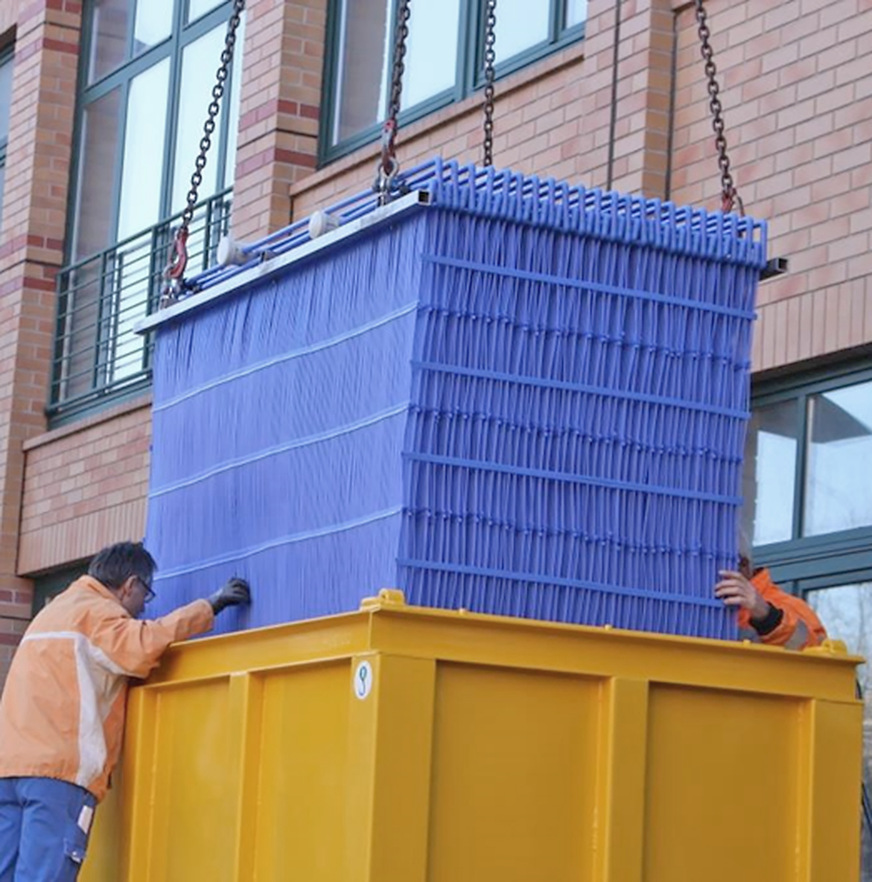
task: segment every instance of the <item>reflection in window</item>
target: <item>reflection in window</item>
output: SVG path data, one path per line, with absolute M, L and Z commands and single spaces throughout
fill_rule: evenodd
M 409 21 L 409 33 L 402 96 L 403 107 L 411 107 L 453 87 L 456 76 L 457 50 L 457 36 L 460 12 L 460 0 L 440 0 L 436 2 L 412 4 L 413 11 Z
M 115 193 L 114 184 L 116 157 L 120 138 L 121 90 L 119 86 L 91 103 L 83 112 L 81 124 L 79 178 L 77 187 L 78 197 L 75 213 L 77 219 L 73 255 L 75 261 L 109 245 L 113 236 Z
M 497 65 L 527 49 L 547 40 L 549 35 L 549 20 L 550 12 L 548 3 L 531 3 L 527 0 L 498 0 L 496 10 L 495 48 Z
M 808 442 L 803 535 L 816 535 L 872 525 L 872 495 L 870 491 L 872 468 L 872 381 L 853 385 L 810 397 L 808 404 L 809 438 Z M 866 487 L 857 479 L 866 475 Z
M 228 120 L 226 137 L 227 141 L 223 159 L 223 188 L 228 188 L 233 186 L 235 182 L 235 160 L 237 149 L 241 95 L 242 74 L 243 70 L 242 60 L 243 56 L 241 50 L 245 41 L 246 18 L 243 14 L 238 25 L 236 44 L 229 87 L 222 100 L 222 115 L 227 111 Z
M 338 62 L 336 74 L 337 91 L 332 129 L 332 142 L 341 141 L 377 123 L 384 116 L 384 103 L 387 85 L 387 42 L 391 27 L 390 22 L 391 4 L 383 0 L 342 0 L 339 4 L 339 25 Z
M 221 0 L 190 0 L 188 16 L 188 21 L 193 21 L 218 6 Z
M 114 71 L 127 60 L 128 33 L 130 20 L 130 0 L 94 0 L 91 24 L 90 43 L 90 51 L 88 81 L 93 82 Z
M 567 0 L 565 26 L 570 27 L 584 23 L 587 19 L 587 14 L 588 0 Z
M 154 157 L 163 155 L 164 149 L 167 95 L 169 76 L 169 60 L 164 60 L 133 79 L 130 85 L 126 123 L 117 238 L 124 239 L 159 220 L 160 208 L 161 164 L 154 161 Z
M 117 233 L 118 240 L 124 240 L 158 221 L 160 217 L 162 168 L 152 157 L 164 154 L 167 97 L 169 78 L 169 60 L 165 59 L 136 77 L 130 83 Z M 134 333 L 133 326 L 142 316 L 148 288 L 150 267 L 147 262 L 125 263 L 118 256 L 113 267 L 112 300 L 102 312 L 104 325 L 100 335 L 105 342 L 107 367 L 104 382 L 115 381 L 142 371 L 143 340 Z
M 793 399 L 755 408 L 751 416 L 745 455 L 745 472 L 743 484 L 745 533 L 753 538 L 753 545 L 761 545 L 790 539 L 792 535 L 798 430 L 797 405 Z
M 328 77 L 329 111 L 325 142 L 329 148 L 351 141 L 357 136 L 373 136 L 386 114 L 394 40 L 396 0 L 332 0 L 330 7 L 332 43 L 328 53 L 333 65 Z M 446 104 L 469 95 L 482 84 L 484 0 L 415 0 L 410 5 L 409 29 L 404 60 L 405 69 L 401 99 L 403 111 Z M 582 23 L 587 15 L 587 0 L 497 0 L 495 49 L 497 65 L 527 53 L 538 58 L 563 40 L 566 30 Z M 576 28 L 567 39 L 577 39 L 580 31 Z
M 844 641 L 849 651 L 868 659 L 872 653 L 872 582 L 807 591 L 806 598 L 823 623 L 830 637 Z M 864 697 L 863 743 L 864 747 L 864 778 L 867 788 L 872 787 L 872 679 L 869 663 L 858 666 L 858 681 Z M 863 870 L 861 882 L 870 882 L 872 878 L 872 835 L 864 823 L 863 842 Z
M 148 0 L 140 0 L 137 4 L 134 32 L 134 55 L 138 55 L 169 37 L 172 29 L 172 5 L 164 2 L 155 3 Z
M 117 151 L 120 141 L 121 87 L 109 92 L 89 105 L 82 116 L 80 140 L 82 159 L 79 170 L 76 232 L 72 249 L 72 257 L 74 262 L 106 247 L 113 240 L 116 196 L 114 183 Z M 69 295 L 63 327 L 63 353 L 68 358 L 62 387 L 64 395 L 72 397 L 88 390 L 94 382 L 95 357 L 89 345 L 96 335 L 101 311 L 101 297 L 104 269 L 100 265 L 77 270 L 74 281 L 75 295 Z
M 215 59 L 219 58 L 223 48 L 225 27 L 219 26 L 206 34 L 186 48 L 183 55 L 181 88 L 179 95 L 179 110 L 176 143 L 171 212 L 183 210 L 202 134 L 205 111 L 204 96 L 209 96 L 215 77 Z M 218 164 L 211 160 L 205 167 L 199 193 L 201 200 L 216 192 Z M 225 104 L 222 100 L 219 116 L 215 119 L 217 126 L 210 150 L 210 160 L 221 152 L 222 119 Z

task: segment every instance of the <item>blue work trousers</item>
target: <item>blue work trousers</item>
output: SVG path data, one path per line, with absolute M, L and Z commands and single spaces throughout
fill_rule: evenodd
M 15 778 L 0 778 L 0 882 L 75 882 L 85 854 L 96 799 L 89 791 L 67 782 L 43 777 L 19 777 Z

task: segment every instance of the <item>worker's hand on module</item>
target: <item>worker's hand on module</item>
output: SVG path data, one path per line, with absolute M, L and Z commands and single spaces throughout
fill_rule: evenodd
M 223 587 L 208 598 L 215 614 L 219 613 L 227 607 L 243 604 L 249 604 L 251 600 L 250 586 L 243 578 L 233 577 L 227 581 Z
M 749 611 L 752 619 L 764 619 L 769 611 L 769 604 L 760 594 L 749 580 L 742 573 L 735 571 L 723 570 L 719 573 L 721 580 L 715 585 L 715 595 L 729 606 L 743 607 Z

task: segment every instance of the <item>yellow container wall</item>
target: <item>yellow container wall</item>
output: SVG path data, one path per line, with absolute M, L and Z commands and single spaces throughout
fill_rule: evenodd
M 645 878 L 655 880 L 704 878 L 709 882 L 743 879 L 749 865 L 754 865 L 758 878 L 779 882 L 797 878 L 794 863 L 797 840 L 798 769 L 800 758 L 798 735 L 802 725 L 801 702 L 749 695 L 660 686 L 651 688 L 649 702 L 645 829 Z M 700 853 L 712 856 L 703 867 L 697 863 Z M 743 804 L 736 800 L 743 792 L 747 797 Z
M 189 882 L 193 880 L 317 880 L 321 882 L 664 882 L 739 880 L 746 882 L 854 882 L 858 879 L 861 706 L 853 697 L 855 660 L 837 652 L 793 653 L 759 647 L 407 608 L 388 595 L 358 613 L 191 643 L 173 648 L 155 678 L 131 693 L 124 761 L 109 799 L 99 808 L 83 882 Z
M 539 878 L 561 882 L 590 880 L 593 839 L 599 691 L 597 681 L 561 675 L 445 664 L 437 670 L 428 879 L 434 882 L 472 882 L 489 878 L 518 882 Z
M 273 672 L 263 677 L 261 723 L 257 754 L 275 759 L 268 763 L 255 761 L 257 801 L 249 818 L 253 831 L 253 878 L 274 879 L 274 868 L 282 867 L 289 879 L 317 879 L 331 882 L 344 878 L 343 852 L 336 842 L 322 835 L 325 830 L 333 830 L 340 837 L 345 825 L 345 785 L 348 775 L 348 685 L 350 677 L 350 662 L 305 670 Z

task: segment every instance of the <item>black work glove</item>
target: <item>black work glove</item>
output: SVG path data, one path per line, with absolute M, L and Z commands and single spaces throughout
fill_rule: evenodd
M 208 598 L 213 610 L 216 615 L 229 606 L 251 603 L 251 595 L 249 585 L 243 578 L 233 577 L 227 581 L 223 587 Z

